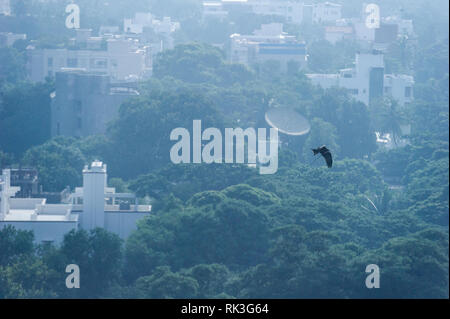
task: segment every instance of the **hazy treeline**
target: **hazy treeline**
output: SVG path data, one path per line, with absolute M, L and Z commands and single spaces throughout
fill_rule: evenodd
M 118 118 L 110 124 L 106 135 L 78 139 L 61 137 L 50 139 L 50 94 L 54 89 L 53 80 L 36 84 L 26 82 L 25 69 L 26 43 L 19 42 L 12 48 L 0 48 L 0 140 L 0 163 L 2 167 L 22 165 L 36 167 L 45 191 L 60 191 L 67 186 L 80 186 L 82 166 L 95 158 L 107 162 L 110 185 L 118 190 L 135 192 L 142 202 L 152 202 L 152 216 L 141 221 L 137 229 L 126 242 L 103 230 L 70 232 L 60 246 L 33 244 L 33 234 L 9 228 L 0 231 L 0 298 L 75 298 L 448 298 L 448 178 L 449 162 L 448 127 L 448 4 L 443 1 L 395 1 L 395 11 L 402 7 L 404 18 L 413 18 L 418 39 L 391 44 L 385 57 L 387 71 L 415 75 L 414 102 L 404 109 L 390 99 L 380 100 L 369 106 L 352 100 L 344 90 L 314 88 L 302 71 L 283 73 L 275 62 L 249 67 L 229 64 L 223 51 L 210 45 L 214 39 L 224 39 L 234 28 L 256 25 L 276 19 L 236 16 L 213 29 L 199 21 L 200 1 L 133 1 L 110 1 L 104 17 L 94 14 L 103 1 L 78 1 L 85 24 L 94 28 L 105 23 L 119 23 L 124 14 L 147 9 L 159 15 L 170 15 L 182 21 L 176 48 L 158 55 L 153 67 L 154 77 L 140 84 L 140 96 L 122 104 Z M 244 165 L 174 165 L 169 162 L 170 132 L 175 127 L 191 128 L 193 119 L 201 119 L 203 127 L 266 127 L 265 110 L 276 105 L 293 107 L 310 120 L 312 129 L 308 136 L 296 138 L 284 136 L 277 174 L 264 176 Z M 353 41 L 344 41 L 331 46 L 316 30 L 301 28 L 296 33 L 299 38 L 308 40 L 309 71 L 334 72 L 352 63 L 359 46 Z M 59 26 L 65 1 L 54 5 L 35 4 L 28 6 L 28 1 L 13 1 L 19 17 L 30 22 L 15 25 L 17 32 L 34 34 L 43 46 L 57 46 L 71 37 L 65 31 L 52 39 L 48 20 Z M 399 127 L 406 123 L 412 124 L 408 146 L 387 150 L 377 146 L 373 131 L 392 132 L 397 139 L 404 138 Z M 324 144 L 334 151 L 335 163 L 331 170 L 318 161 L 311 165 L 311 148 Z M 81 271 L 81 289 L 65 288 L 65 266 L 71 263 L 79 264 Z M 376 263 L 381 269 L 381 289 L 366 289 L 365 266 Z M 345 16 L 359 11 L 363 1 L 343 1 Z M 374 1 L 387 9 L 394 5 L 392 1 Z M 7 18 L 12 27 L 18 21 Z

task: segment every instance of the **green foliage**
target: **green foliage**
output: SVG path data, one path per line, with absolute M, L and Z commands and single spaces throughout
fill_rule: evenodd
M 153 298 L 151 299 L 160 298 L 168 299 L 179 298 L 193 298 L 197 296 L 199 288 L 197 281 L 193 278 L 176 273 L 172 273 L 168 267 L 158 267 L 155 271 L 153 275 L 141 277 L 136 280 L 136 294 L 141 298 Z
M 16 83 L 19 81 L 24 80 L 25 76 L 25 60 L 24 55 L 14 48 L 2 47 L 0 50 L 0 61 L 9 61 L 6 63 L 0 63 L 0 88 L 7 83 Z
M 49 273 L 55 276 L 52 280 L 51 287 L 56 296 L 60 298 L 98 298 L 105 297 L 112 287 L 120 281 L 122 254 L 122 240 L 115 234 L 107 232 L 103 229 L 97 228 L 88 232 L 84 230 L 73 230 L 65 235 L 63 241 L 59 247 L 47 246 L 41 247 L 40 254 L 45 264 L 49 269 Z M 80 270 L 80 289 L 67 289 L 65 285 L 66 274 L 65 269 L 68 264 L 75 264 L 79 266 Z
M 357 269 L 364 269 L 367 264 L 374 263 L 380 267 L 385 289 L 366 289 L 360 285 L 359 290 L 356 282 L 361 282 L 363 276 L 358 276 L 354 282 L 355 288 L 355 295 L 365 298 L 431 298 L 447 298 L 448 294 L 448 285 L 442 285 L 441 282 L 448 282 L 448 234 L 438 230 L 430 230 L 419 232 L 407 238 L 403 237 L 395 238 L 389 241 L 380 248 L 363 255 L 355 260 L 354 267 Z
M 50 97 L 53 83 L 23 84 L 26 41 L 0 51 L 0 72 L 1 89 L 0 112 L 0 166 L 8 166 L 20 163 L 37 167 L 46 191 L 61 191 L 67 184 L 73 187 L 81 185 L 81 168 L 86 163 L 98 158 L 108 164 L 109 184 L 119 191 L 133 191 L 144 201 L 152 204 L 152 214 L 139 222 L 138 228 L 127 240 L 122 250 L 120 238 L 99 229 L 92 232 L 76 231 L 67 234 L 62 244 L 34 246 L 32 233 L 17 231 L 10 227 L 0 230 L 0 298 L 411 298 L 448 298 L 448 36 L 448 3 L 444 1 L 400 0 L 402 7 L 387 0 L 378 1 L 386 12 L 413 19 L 417 37 L 402 38 L 390 45 L 385 52 L 386 72 L 414 74 L 414 102 L 401 108 L 394 100 L 380 100 L 367 106 L 352 99 L 345 90 L 334 88 L 324 90 L 314 86 L 292 63 L 285 74 L 274 60 L 248 67 L 227 63 L 224 51 L 210 44 L 222 43 L 233 33 L 249 34 L 263 23 L 284 21 L 280 18 L 232 11 L 223 22 L 201 21 L 201 2 L 178 0 L 136 0 L 131 7 L 126 0 L 78 0 L 83 27 L 97 30 L 100 25 L 122 24 L 123 15 L 130 17 L 137 11 L 149 11 L 159 16 L 170 16 L 180 20 L 182 27 L 175 35 L 177 46 L 160 54 L 154 62 L 154 78 L 139 84 L 140 97 L 123 103 L 117 119 L 111 123 L 107 135 L 77 139 L 49 139 Z M 311 132 L 305 137 L 282 137 L 278 173 L 265 176 L 244 165 L 225 164 L 173 165 L 169 161 L 170 131 L 177 127 L 191 128 L 193 119 L 201 119 L 203 127 L 268 127 L 263 116 L 270 107 L 293 107 L 310 120 Z M 72 32 L 63 28 L 65 3 L 14 1 L 15 17 L 0 17 L 0 30 L 27 33 L 37 47 L 58 47 L 67 42 Z M 333 45 L 324 40 L 324 29 L 317 25 L 285 25 L 285 29 L 308 44 L 308 72 L 336 73 L 339 69 L 351 67 L 360 44 L 345 40 Z M 400 137 L 400 124 L 412 124 L 407 146 L 385 149 L 376 145 L 374 131 L 391 132 Z M 76 263 L 81 267 L 81 289 L 69 290 L 65 287 L 65 265 Z M 311 166 L 311 149 L 324 144 L 333 151 L 334 167 L 329 170 L 320 158 Z M 381 269 L 381 289 L 368 289 L 364 286 L 366 265 L 374 263 Z M 344 5 L 344 17 L 359 15 L 363 0 L 352 0 L 352 5 Z
M 69 186 L 73 188 L 77 186 L 81 185 L 81 173 L 85 162 L 85 158 L 78 148 L 72 146 L 73 140 L 70 138 L 59 137 L 49 141 L 42 145 L 33 147 L 26 152 L 23 158 L 23 162 L 27 165 L 35 167 L 38 169 L 40 181 L 46 187 L 45 191 L 62 191 L 65 187 Z
M 314 73 L 335 73 L 339 71 L 339 69 L 348 68 L 352 66 L 356 52 L 359 51 L 359 45 L 353 41 L 345 40 L 338 42 L 334 45 L 324 39 L 317 40 L 317 38 L 312 40 L 308 46 L 308 68 Z
M 319 118 L 314 118 L 311 122 L 312 127 L 304 146 L 302 155 L 304 159 L 311 159 L 313 154 L 311 150 L 321 146 L 326 145 L 332 152 L 334 159 L 339 153 L 339 147 L 336 142 L 336 131 L 335 127 L 331 124 L 326 122 Z M 324 163 L 319 163 L 322 165 Z
M 16 299 L 21 298 L 30 299 L 34 298 L 38 299 L 51 298 L 55 298 L 57 295 L 53 289 L 55 273 L 44 264 L 42 260 L 31 255 L 21 257 L 15 262 L 9 266 L 4 268 L 0 267 L 0 294 L 0 298 Z
M 147 172 L 170 162 L 170 150 L 172 146 L 169 139 L 171 131 L 175 128 L 180 127 L 186 128 L 191 131 L 193 120 L 201 118 L 203 127 L 224 127 L 213 102 L 197 93 L 185 89 L 180 92 L 167 92 L 156 93 L 147 100 L 133 100 L 121 106 L 118 119 L 111 128 L 111 137 L 115 155 L 108 162 L 113 174 L 117 176 L 130 178 Z
M 243 200 L 255 206 L 268 205 L 280 203 L 280 199 L 275 195 L 271 193 L 243 184 L 239 184 L 237 185 L 231 186 L 223 190 L 223 192 L 227 197 L 236 199 Z
M 33 243 L 34 237 L 33 232 L 29 231 L 25 231 L 17 230 L 11 226 L 6 226 L 0 230 L 0 266 L 7 266 L 11 264 L 16 258 L 22 255 L 30 255 L 33 251 Z
M 374 129 L 382 133 L 391 133 L 394 143 L 397 143 L 399 138 L 402 136 L 401 127 L 405 120 L 405 116 L 399 108 L 398 104 L 395 100 L 391 99 L 383 99 L 371 104 L 370 107 L 372 114 L 371 119 L 372 117 L 373 125 Z
M 41 144 L 50 138 L 50 93 L 54 86 L 50 83 L 40 83 L 34 84 L 27 83 L 14 86 L 9 86 L 1 90 L 0 101 L 0 149 L 18 156 L 22 155 L 26 150 L 33 146 Z
M 239 83 L 243 84 L 252 78 L 251 72 L 241 65 L 228 64 L 223 61 L 224 57 L 224 53 L 217 48 L 205 44 L 195 43 L 191 44 L 181 44 L 177 46 L 172 50 L 165 51 L 159 55 L 154 65 L 154 74 L 157 78 L 161 78 L 165 76 L 169 76 L 183 81 L 195 83 L 213 83 L 217 85 L 231 85 L 235 83 Z
M 13 156 L 10 154 L 5 153 L 0 150 L 0 169 L 4 168 L 11 165 L 13 162 Z
M 147 219 L 139 225 L 139 231 L 133 234 L 127 242 L 126 251 L 126 268 L 129 278 L 136 278 L 136 274 L 141 273 L 146 274 L 157 266 L 168 264 L 174 269 L 191 267 L 199 263 L 219 263 L 232 266 L 253 264 L 262 259 L 264 252 L 267 248 L 268 220 L 265 214 L 259 208 L 240 200 L 224 197 L 215 210 L 210 210 L 210 206 L 193 207 L 189 206 L 182 210 L 175 210 L 167 211 Z

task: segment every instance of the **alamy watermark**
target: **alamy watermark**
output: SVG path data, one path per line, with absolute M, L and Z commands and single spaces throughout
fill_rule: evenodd
M 78 265 L 74 264 L 69 264 L 68 266 L 67 264 L 65 271 L 66 273 L 70 273 L 66 278 L 65 283 L 67 288 L 71 289 L 74 288 L 80 288 L 80 269 Z
M 375 288 L 380 288 L 380 271 L 378 265 L 374 264 L 371 264 L 366 266 L 366 268 L 365 272 L 370 274 L 366 277 L 365 286 L 370 289 Z
M 367 28 L 372 29 L 380 28 L 380 9 L 378 5 L 371 3 L 373 4 L 368 4 L 365 8 L 365 13 L 369 14 L 367 15 L 365 23 Z
M 274 128 L 269 128 L 269 136 L 267 136 L 266 128 L 248 128 L 244 130 L 241 128 L 225 128 L 225 136 L 223 144 L 222 132 L 216 128 L 207 128 L 202 133 L 201 120 L 194 120 L 192 132 L 192 155 L 191 152 L 191 139 L 190 132 L 185 128 L 176 128 L 171 131 L 170 141 L 179 141 L 173 145 L 170 151 L 170 159 L 174 164 L 185 163 L 244 163 L 247 157 L 247 164 L 258 165 L 260 174 L 275 174 L 278 168 L 278 130 Z M 247 156 L 245 156 L 245 148 L 247 148 Z M 209 142 L 204 146 L 203 141 Z M 223 158 L 223 148 L 225 153 Z
M 68 29 L 79 29 L 80 27 L 80 9 L 78 5 L 73 3 L 72 3 L 68 5 L 67 4 L 65 11 L 65 12 L 70 14 L 66 17 L 66 19 L 65 24 Z

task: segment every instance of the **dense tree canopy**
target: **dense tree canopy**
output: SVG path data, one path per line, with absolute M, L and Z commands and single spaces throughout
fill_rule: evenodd
M 445 1 L 399 0 L 403 5 L 402 13 L 388 0 L 377 1 L 390 12 L 414 19 L 416 38 L 395 40 L 385 52 L 386 71 L 414 75 L 414 102 L 403 107 L 392 99 L 381 99 L 368 106 L 353 99 L 345 90 L 334 88 L 325 90 L 312 85 L 304 72 L 336 72 L 351 65 L 360 44 L 346 40 L 331 44 L 325 41 L 322 26 L 286 24 L 286 29 L 308 43 L 308 69 L 302 72 L 291 66 L 285 74 L 274 61 L 247 66 L 229 63 L 223 50 L 211 45 L 219 38 L 222 42 L 233 32 L 250 33 L 264 23 L 281 19 L 233 12 L 219 25 L 201 19 L 201 1 L 171 0 L 167 2 L 152 0 L 138 0 L 133 5 L 137 11 L 150 9 L 159 16 L 169 15 L 181 21 L 174 49 L 164 51 L 155 58 L 152 78 L 139 83 L 139 96 L 122 103 L 117 118 L 109 123 L 107 134 L 82 138 L 49 138 L 50 94 L 55 88 L 51 82 L 32 84 L 24 81 L 24 42 L 14 48 L 0 49 L 0 60 L 9 60 L 8 64 L 0 64 L 0 168 L 23 165 L 36 167 L 45 191 L 61 191 L 67 186 L 80 187 L 82 167 L 97 158 L 108 164 L 109 186 L 136 193 L 140 202 L 152 205 L 152 214 L 139 222 L 137 228 L 125 242 L 103 229 L 71 231 L 60 245 L 33 244 L 33 233 L 9 228 L 0 229 L 0 298 L 448 298 L 449 197 L 448 36 L 448 20 L 441 8 L 449 5 Z M 311 130 L 306 136 L 296 137 L 280 134 L 279 164 L 277 174 L 260 175 L 256 169 L 245 164 L 173 164 L 170 160 L 170 132 L 178 126 L 192 132 L 193 119 L 201 119 L 203 128 L 268 128 L 264 115 L 270 107 L 291 107 L 310 120 Z M 72 35 L 67 29 L 51 38 L 58 25 L 63 24 L 65 1 L 50 3 L 13 1 L 14 17 L 0 17 L 0 29 L 27 33 L 38 47 L 59 47 Z M 127 0 L 94 1 L 80 0 L 82 25 L 96 30 L 101 24 L 121 24 L 124 13 L 130 18 L 134 13 Z M 71 263 L 79 264 L 82 271 L 81 290 L 67 290 L 64 284 L 65 266 Z M 368 264 L 377 264 L 381 270 L 381 289 L 367 289 L 364 284 Z M 328 169 L 320 158 L 316 162 L 310 149 L 327 144 L 334 156 L 333 169 Z M 376 143 L 375 131 L 393 134 L 400 143 L 391 149 Z M 352 0 L 344 6 L 344 17 L 357 15 L 364 0 Z M 400 129 L 410 124 L 410 133 Z

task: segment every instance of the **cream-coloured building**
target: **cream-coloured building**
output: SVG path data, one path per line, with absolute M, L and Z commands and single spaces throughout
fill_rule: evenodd
M 72 69 L 77 69 L 98 74 L 107 75 L 111 77 L 112 81 L 123 81 L 131 79 L 138 79 L 150 76 L 152 67 L 151 54 L 148 48 L 140 46 L 137 40 L 128 38 L 123 36 L 115 36 L 91 37 L 91 30 L 81 29 L 76 29 L 77 37 L 72 40 L 72 44 L 70 48 L 46 49 L 40 49 L 31 45 L 27 48 L 28 58 L 27 68 L 29 79 L 34 82 L 40 82 L 44 81 L 46 77 L 54 77 L 55 73 L 67 68 Z

